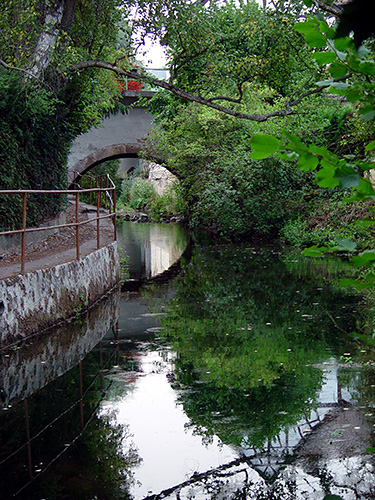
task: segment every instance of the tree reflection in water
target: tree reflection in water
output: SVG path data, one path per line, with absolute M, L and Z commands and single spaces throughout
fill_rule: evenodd
M 111 385 L 102 378 L 102 370 L 106 365 L 114 362 L 115 348 L 110 352 L 104 351 L 104 358 L 100 343 L 99 348 L 87 355 L 84 361 L 70 371 L 24 401 L 14 405 L 1 415 L 0 438 L 2 445 L 0 455 L 1 470 L 0 479 L 1 498 L 10 498 L 17 492 L 17 498 L 30 500 L 44 498 L 57 500 L 62 499 L 86 499 L 99 498 L 122 499 L 130 498 L 128 489 L 132 479 L 132 469 L 139 463 L 140 459 L 132 445 L 128 444 L 124 453 L 124 442 L 130 439 L 127 427 L 116 425 L 114 415 L 101 415 L 98 410 L 100 402 Z M 18 453 L 10 456 L 18 448 Z
M 194 250 L 192 259 L 177 282 L 176 294 L 162 323 L 164 333 L 173 344 L 177 352 L 175 388 L 179 390 L 179 398 L 190 420 L 190 425 L 207 440 L 217 434 L 224 444 L 234 445 L 244 451 L 253 448 L 260 448 L 310 412 L 316 402 L 316 395 L 322 383 L 323 372 L 312 365 L 323 361 L 333 354 L 339 355 L 350 348 L 348 338 L 342 331 L 350 332 L 356 328 L 353 310 L 358 299 L 335 283 L 334 278 L 344 272 L 348 265 L 335 260 L 318 262 L 269 249 L 255 249 L 244 245 L 198 246 Z
M 173 485 L 166 491 L 151 495 L 149 499 L 197 497 L 206 499 L 239 498 L 295 500 L 299 465 L 293 455 L 294 446 L 302 440 L 303 432 L 291 443 L 292 432 L 302 421 L 313 419 L 320 402 L 316 395 L 329 378 L 322 367 L 334 360 L 331 380 L 337 397 L 334 401 L 339 412 L 346 413 L 336 404 L 342 402 L 341 387 L 335 387 L 337 371 L 342 388 L 349 387 L 361 406 L 373 407 L 375 380 L 370 369 L 362 372 L 337 367 L 341 357 L 350 352 L 354 361 L 358 349 L 344 333 L 356 329 L 354 312 L 358 299 L 335 284 L 334 278 L 340 276 L 347 266 L 332 260 L 317 262 L 269 249 L 258 250 L 244 245 L 203 246 L 196 245 L 191 262 L 183 264 L 183 273 L 166 292 L 159 284 L 145 291 L 149 304 L 154 304 L 162 323 L 160 333 L 141 331 L 142 318 L 148 315 L 142 309 L 133 321 L 139 322 L 138 337 L 128 338 L 125 319 L 123 344 L 117 344 L 111 333 L 81 364 L 29 398 L 26 405 L 22 402 L 2 412 L 0 431 L 0 491 L 6 498 L 33 479 L 30 487 L 22 491 L 18 498 L 37 499 L 120 499 L 132 498 L 132 481 L 137 481 L 137 466 L 142 459 L 135 450 L 128 425 L 119 424 L 110 406 L 120 399 L 126 412 L 127 397 L 138 380 L 146 380 L 148 374 L 141 369 L 150 351 L 155 350 L 163 366 L 169 363 L 163 383 L 171 383 L 189 420 L 188 425 L 205 443 L 216 442 L 216 436 L 240 458 L 210 470 L 200 470 L 181 484 L 168 474 L 164 483 Z M 319 468 L 319 488 L 328 477 L 318 460 L 308 471 L 304 470 L 299 477 L 313 481 Z M 159 470 L 160 461 L 146 465 L 154 472 Z M 23 447 L 17 455 L 6 460 L 21 443 Z M 275 479 L 272 470 L 279 471 L 281 465 L 285 471 Z M 177 460 L 184 461 L 184 450 L 178 450 Z M 294 469 L 288 469 L 287 460 L 293 460 Z M 29 447 L 24 435 L 30 432 Z M 129 316 L 135 315 L 129 306 Z

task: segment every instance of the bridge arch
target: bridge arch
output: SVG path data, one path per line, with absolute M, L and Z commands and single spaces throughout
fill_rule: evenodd
M 95 166 L 108 160 L 126 158 L 138 158 L 139 153 L 144 149 L 145 139 L 154 126 L 152 114 L 147 110 L 147 103 L 137 106 L 138 93 L 147 98 L 151 97 L 155 92 L 125 92 L 122 101 L 125 105 L 133 104 L 125 113 L 114 114 L 102 120 L 98 127 L 94 127 L 87 132 L 77 137 L 73 143 L 69 152 L 67 164 L 68 168 L 67 180 L 68 188 L 72 187 L 75 178 L 79 178 Z M 156 157 L 151 160 L 163 166 L 163 161 Z
M 129 144 L 114 144 L 106 146 L 96 150 L 84 158 L 79 160 L 75 163 L 70 165 L 68 169 L 68 176 L 67 178 L 68 188 L 71 188 L 76 178 L 79 178 L 91 169 L 103 162 L 115 159 L 126 158 L 138 158 L 138 154 L 143 150 L 143 143 L 131 143 Z
M 93 128 L 77 137 L 74 141 L 70 149 L 67 162 L 68 170 L 68 186 L 70 187 L 74 179 L 74 171 L 80 176 L 94 166 L 107 160 L 119 158 L 137 158 L 138 154 L 143 148 L 144 140 L 154 126 L 153 121 L 153 117 L 145 105 L 139 106 L 133 103 L 135 107 L 130 108 L 124 113 L 120 113 L 114 114 L 102 120 L 99 126 Z M 130 103 L 124 99 L 124 105 Z

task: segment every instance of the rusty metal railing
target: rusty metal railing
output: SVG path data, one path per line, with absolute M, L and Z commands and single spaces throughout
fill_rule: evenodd
M 115 242 L 117 239 L 116 216 L 116 187 L 108 174 L 99 177 L 97 182 L 99 185 L 85 189 L 76 184 L 76 189 L 68 190 L 0 190 L 0 195 L 22 195 L 22 228 L 17 230 L 0 231 L 0 236 L 21 234 L 21 273 L 25 273 L 26 249 L 26 234 L 47 230 L 68 228 L 70 227 L 75 228 L 75 236 L 76 260 L 80 260 L 79 228 L 86 224 L 96 221 L 96 231 L 97 249 L 100 249 L 100 221 L 109 218 L 113 219 L 113 229 L 114 231 L 113 238 Z M 47 195 L 54 194 L 59 194 L 74 195 L 75 201 L 75 222 L 70 223 L 58 224 L 50 226 L 27 228 L 27 197 L 32 194 L 43 194 Z M 79 197 L 86 193 L 96 197 L 96 216 L 82 221 L 79 220 Z M 109 213 L 104 215 L 100 215 L 100 211 L 103 201 L 103 195 L 106 202 L 106 208 L 109 207 Z

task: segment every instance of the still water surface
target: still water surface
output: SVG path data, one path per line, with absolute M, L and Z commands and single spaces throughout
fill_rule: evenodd
M 123 249 L 123 254 L 128 256 L 128 261 L 127 265 L 131 279 L 148 279 L 162 273 L 173 265 L 181 256 L 187 246 L 189 237 L 187 231 L 182 227 L 176 224 L 160 223 L 162 224 L 138 224 L 126 221 L 123 221 L 118 228 L 118 239 L 119 247 Z
M 86 315 L 46 337 L 42 341 L 2 355 L 2 409 L 0 413 L 0 498 L 43 499 L 211 499 L 228 498 L 320 499 L 329 491 L 345 498 L 374 498 L 373 455 L 364 452 L 374 446 L 375 379 L 371 351 L 349 335 L 369 319 L 363 315 L 360 300 L 336 282 L 349 266 L 345 262 L 304 260 L 299 254 L 268 248 L 255 248 L 250 245 L 203 244 L 197 240 L 189 260 L 182 259 L 182 273 L 172 281 L 144 286 L 140 292 L 115 293 Z M 129 225 L 130 237 L 141 245 L 138 269 L 150 276 L 154 254 L 168 266 L 181 256 L 188 236 L 178 229 Z M 173 257 L 160 259 L 170 244 Z

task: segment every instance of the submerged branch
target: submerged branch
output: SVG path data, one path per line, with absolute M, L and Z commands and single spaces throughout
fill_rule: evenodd
M 158 494 L 153 494 L 148 496 L 143 499 L 145 500 L 160 500 L 180 490 L 185 487 L 193 484 L 215 475 L 221 476 L 224 474 L 221 472 L 244 463 L 247 464 L 247 457 L 241 457 L 230 462 L 213 469 L 200 473 L 195 472 L 190 478 L 183 482 L 168 489 L 164 490 Z M 236 474 L 240 472 L 246 472 L 246 470 L 236 470 L 234 473 L 228 474 L 230 476 Z

